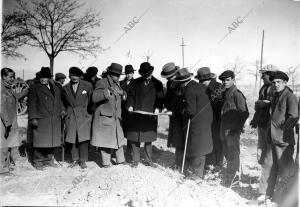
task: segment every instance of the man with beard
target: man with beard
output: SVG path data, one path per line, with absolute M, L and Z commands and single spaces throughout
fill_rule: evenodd
M 163 106 L 163 86 L 161 82 L 152 76 L 154 69 L 148 62 L 143 62 L 140 66 L 139 72 L 142 77 L 135 79 L 133 84 L 129 91 L 128 98 L 128 112 L 136 111 L 136 110 L 153 113 L 159 113 Z M 158 123 L 157 116 L 140 114 L 136 113 L 131 113 L 127 122 L 130 123 L 127 128 L 127 139 L 130 140 L 133 152 L 132 154 L 133 156 L 132 167 L 137 167 L 140 161 L 140 144 L 144 142 L 145 155 L 146 155 L 145 165 L 154 166 L 152 160 L 152 142 L 156 140 L 157 136 L 157 125 Z
M 88 107 L 91 100 L 93 89 L 92 85 L 90 83 L 80 79 L 83 73 L 79 68 L 75 67 L 71 67 L 69 70 L 69 74 L 70 82 L 63 87 L 63 92 L 64 102 L 66 109 L 66 117 L 65 121 L 66 127 L 66 137 L 65 141 L 72 144 L 71 154 L 73 162 L 70 167 L 74 167 L 78 164 L 82 169 L 87 168 L 86 162 L 88 159 L 88 150 L 89 142 L 91 135 L 91 131 L 92 115 L 88 113 Z
M 235 177 L 239 179 L 240 167 L 240 135 L 243 129 L 245 122 L 249 115 L 246 99 L 242 92 L 235 87 L 235 76 L 234 72 L 230 70 L 225 70 L 219 77 L 219 78 L 226 89 L 223 93 L 224 103 L 222 107 L 221 113 L 220 132 L 223 148 L 224 154 L 227 161 L 227 172 L 225 180 L 225 184 L 229 185 L 234 182 Z
M 61 146 L 61 117 L 63 110 L 62 100 L 61 95 L 61 91 L 51 79 L 52 75 L 49 67 L 42 67 L 40 74 L 40 81 L 30 86 L 29 90 L 28 99 L 28 118 L 32 128 L 33 138 L 33 165 L 36 169 L 41 170 L 46 166 L 58 167 L 54 162 L 54 148 Z

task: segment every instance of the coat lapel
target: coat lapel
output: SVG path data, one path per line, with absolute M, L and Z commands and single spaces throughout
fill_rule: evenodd
M 72 89 L 73 90 L 71 85 L 70 82 L 65 86 L 65 90 L 66 98 L 67 98 L 69 103 L 73 106 L 74 106 L 75 102 L 75 97 L 73 95 Z
M 78 87 L 76 92 L 75 101 L 77 103 L 79 98 L 80 98 L 81 95 L 83 91 L 83 86 L 81 81 L 79 81 Z
M 40 84 L 40 91 L 48 96 L 53 99 L 54 99 L 54 96 L 46 85 L 44 85 Z M 50 81 L 49 84 L 51 84 Z M 52 86 L 54 89 L 53 85 Z

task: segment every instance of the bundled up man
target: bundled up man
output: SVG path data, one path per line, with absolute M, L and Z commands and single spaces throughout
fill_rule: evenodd
M 112 63 L 107 70 L 107 76 L 97 82 L 96 87 L 93 93 L 92 98 L 93 102 L 97 104 L 96 110 L 94 114 L 92 128 L 92 136 L 91 145 L 96 147 L 100 147 L 100 150 L 102 158 L 102 166 L 107 167 L 111 166 L 111 154 L 114 152 L 116 155 L 116 163 L 121 164 L 125 163 L 124 153 L 123 150 L 123 146 L 126 142 L 123 132 L 122 128 L 121 107 L 121 100 L 126 98 L 126 93 L 121 87 L 119 81 L 120 76 L 122 73 L 122 66 L 117 63 Z
M 277 177 L 280 176 L 281 180 L 288 180 L 291 176 L 295 176 L 295 167 L 293 157 L 295 141 L 294 136 L 294 131 L 293 129 L 296 124 L 299 117 L 298 108 L 297 98 L 287 86 L 289 78 L 283 71 L 277 71 L 272 74 L 271 79 L 274 86 L 275 93 L 270 106 L 270 135 L 272 152 L 271 159 L 268 160 L 269 169 L 269 173 L 266 179 L 265 187 L 266 191 L 266 199 L 272 198 L 274 190 L 276 183 Z
M 69 74 L 70 82 L 63 87 L 63 92 L 64 104 L 66 109 L 65 128 L 66 132 L 66 136 L 65 141 L 72 144 L 71 154 L 73 162 L 70 167 L 73 167 L 78 164 L 82 169 L 87 168 L 86 162 L 88 159 L 88 150 L 89 142 L 91 135 L 91 131 L 92 115 L 88 111 L 89 103 L 91 100 L 93 89 L 92 84 L 80 79 L 83 73 L 79 68 L 75 67 L 71 67 L 69 70 Z
M 40 74 L 40 82 L 34 84 L 29 88 L 28 101 L 28 118 L 32 128 L 33 137 L 33 165 L 37 170 L 42 170 L 44 166 L 48 166 L 57 167 L 57 166 L 54 162 L 54 148 L 61 146 L 61 116 L 63 111 L 63 107 L 61 95 L 61 91 L 51 79 L 52 75 L 49 67 L 42 67 Z
M 174 81 L 179 83 L 184 89 L 184 95 L 183 93 L 184 101 L 184 130 L 186 135 L 188 127 L 189 128 L 186 152 L 186 156 L 187 166 L 191 170 L 192 174 L 188 175 L 190 179 L 196 180 L 203 179 L 204 175 L 204 170 L 206 155 L 212 152 L 213 147 L 213 143 L 211 130 L 211 126 L 213 122 L 213 113 L 211 105 L 208 97 L 206 93 L 206 86 L 191 79 L 193 75 L 186 68 L 182 68 L 177 72 L 176 77 Z
M 164 98 L 164 104 L 165 108 L 173 113 L 170 117 L 169 121 L 168 140 L 168 144 L 167 142 L 168 147 L 176 147 L 175 154 L 175 162 L 172 168 L 175 169 L 180 169 L 182 164 L 184 148 L 184 139 L 183 120 L 182 113 L 184 105 L 183 104 L 183 94 L 181 88 L 177 82 L 173 82 L 176 77 L 176 74 L 179 69 L 180 68 L 171 62 L 164 65 L 161 73 L 161 77 L 167 79 L 167 89 L 166 94 Z
M 163 86 L 161 82 L 152 76 L 154 69 L 148 62 L 145 62 L 140 65 L 139 73 L 142 77 L 137 78 L 132 86 L 129 91 L 128 98 L 128 108 L 129 112 L 138 110 L 146 112 L 155 113 L 159 113 L 163 106 Z M 145 142 L 144 146 L 146 158 L 145 164 L 150 166 L 154 166 L 152 160 L 152 142 L 157 139 L 157 125 L 158 123 L 157 116 L 139 114 L 137 113 L 133 113 L 129 115 L 128 123 L 130 123 L 127 128 L 127 139 L 130 140 L 133 152 L 133 156 L 132 167 L 136 167 L 140 161 L 140 143 Z
M 83 79 L 86 81 L 91 83 L 93 87 L 93 89 L 95 88 L 96 84 L 97 81 L 101 79 L 97 77 L 98 69 L 97 67 L 93 66 L 92 66 L 87 69 L 85 74 L 83 74 Z
M 55 81 L 58 85 L 56 86 L 63 86 L 65 81 L 66 77 L 63 73 L 56 73 L 55 76 Z
M 18 152 L 18 148 L 21 143 L 20 137 L 18 131 L 17 115 L 18 99 L 22 98 L 27 95 L 28 91 L 29 90 L 25 90 L 19 93 L 15 93 L 12 88 L 13 81 L 15 80 L 15 73 L 12 69 L 8 68 L 2 68 L 1 71 L 1 110 L 0 114 L 1 120 L 1 126 L 0 149 L 0 174 L 9 172 L 11 167 L 10 164 L 12 160 L 13 164 L 15 159 Z
M 219 78 L 226 89 L 223 94 L 224 101 L 221 112 L 220 133 L 224 154 L 227 161 L 227 175 L 225 179 L 225 184 L 230 184 L 237 175 L 238 177 L 240 170 L 240 135 L 243 129 L 245 122 L 249 115 L 246 99 L 242 92 L 235 87 L 235 75 L 233 71 L 227 70 L 220 74 Z
M 206 86 L 207 86 L 206 93 L 208 95 L 213 111 L 214 116 L 213 117 L 212 131 L 213 143 L 213 152 L 207 156 L 206 161 L 206 165 L 212 165 L 222 167 L 223 163 L 223 159 L 224 155 L 223 154 L 222 143 L 220 137 L 220 119 L 221 111 L 223 103 L 223 99 L 222 94 L 225 89 L 222 84 L 216 81 L 216 76 L 215 74 L 210 72 L 210 68 L 208 67 L 203 67 L 199 69 L 198 68 L 197 74 L 194 78 L 200 80 L 198 81 Z
M 132 65 L 126 65 L 125 68 L 125 76 L 126 76 L 124 80 L 120 81 L 121 88 L 127 93 L 128 93 L 129 89 L 132 85 L 134 80 L 133 78 L 134 72 L 135 71 Z M 122 126 L 125 137 L 127 137 L 126 133 L 127 129 L 128 121 L 128 114 L 129 116 L 127 105 L 127 98 L 126 100 L 122 100 L 121 107 L 122 105 L 122 120 L 123 124 Z M 127 141 L 127 148 L 126 152 L 127 156 L 130 156 L 131 152 L 132 152 L 131 147 L 130 141 L 128 139 Z

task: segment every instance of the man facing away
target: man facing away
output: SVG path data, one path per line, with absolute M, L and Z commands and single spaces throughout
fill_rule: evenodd
M 221 112 L 220 135 L 222 142 L 223 150 L 225 157 L 227 161 L 227 169 L 225 181 L 225 185 L 230 185 L 239 174 L 240 170 L 240 135 L 243 129 L 244 124 L 249 115 L 245 96 L 243 94 L 235 85 L 235 75 L 233 71 L 227 70 L 220 74 L 219 78 L 226 89 L 223 93 L 224 104 L 223 104 Z
M 89 101 L 90 103 L 93 90 L 92 84 L 86 81 L 80 79 L 83 73 L 79 68 L 75 67 L 71 67 L 69 70 L 69 74 L 70 82 L 63 87 L 63 92 L 64 104 L 66 108 L 66 116 L 65 120 L 66 128 L 66 136 L 65 141 L 72 144 L 71 153 L 73 162 L 69 167 L 73 167 L 78 164 L 82 169 L 87 168 L 86 162 L 88 159 L 88 150 L 89 142 L 91 135 L 91 131 L 92 115 L 88 113 Z

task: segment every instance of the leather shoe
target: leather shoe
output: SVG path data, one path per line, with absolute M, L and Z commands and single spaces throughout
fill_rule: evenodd
M 87 168 L 86 162 L 84 161 L 80 161 L 79 164 L 79 166 L 83 169 Z
M 33 165 L 33 167 L 37 170 L 43 171 L 42 170 L 44 169 L 42 165 Z
M 79 165 L 79 161 L 77 160 L 78 161 L 73 161 L 68 167 L 68 168 L 72 168 L 76 166 L 77 165 Z
M 140 162 L 132 161 L 130 164 L 131 167 L 133 168 L 137 168 L 139 163 Z

